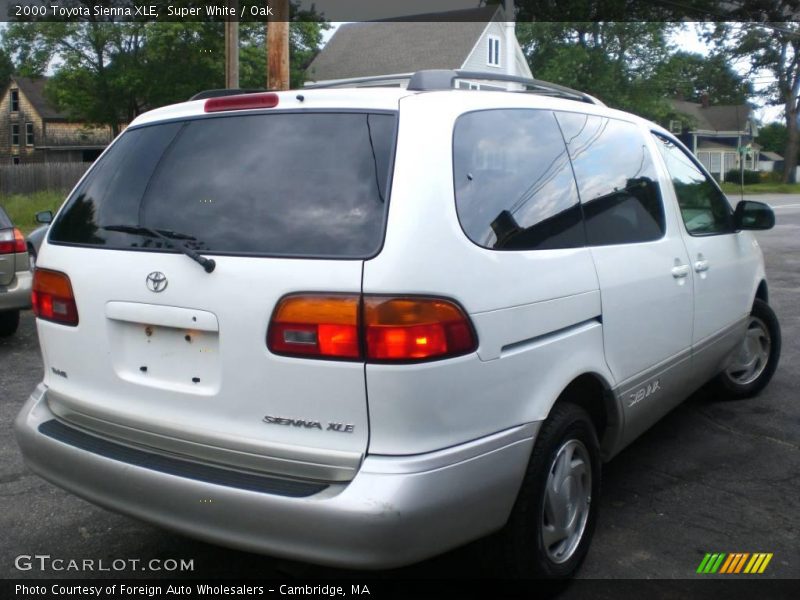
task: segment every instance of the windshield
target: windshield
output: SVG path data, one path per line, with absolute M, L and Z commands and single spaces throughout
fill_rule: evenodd
M 52 227 L 50 242 L 111 248 L 174 251 L 167 242 L 142 233 L 141 228 L 182 232 L 199 240 L 186 244 L 201 253 L 310 257 L 366 258 L 376 254 L 382 244 L 396 117 L 392 114 L 336 113 L 270 113 L 194 119 L 135 128 L 123 134 L 86 176 Z

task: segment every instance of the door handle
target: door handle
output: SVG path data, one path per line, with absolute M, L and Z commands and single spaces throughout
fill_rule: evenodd
M 699 260 L 694 263 L 694 267 L 695 271 L 699 273 L 707 271 L 709 269 L 709 265 L 707 260 L 703 259 L 704 260 Z
M 683 265 L 679 265 L 672 268 L 671 272 L 673 277 L 677 279 L 687 277 L 690 271 L 688 263 Z

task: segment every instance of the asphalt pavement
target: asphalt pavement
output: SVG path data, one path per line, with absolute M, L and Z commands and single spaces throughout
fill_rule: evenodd
M 762 578 L 800 578 L 800 406 L 798 402 L 800 345 L 800 195 L 752 196 L 773 205 L 778 219 L 775 229 L 757 234 L 766 258 L 771 301 L 783 328 L 783 351 L 780 366 L 771 384 L 758 398 L 742 401 L 720 401 L 704 391 L 695 394 L 604 467 L 599 520 L 592 546 L 579 578 L 697 578 L 695 570 L 706 552 L 767 552 L 775 554 Z M 90 573 L 14 568 L 17 556 L 42 554 L 69 559 L 101 559 L 109 565 L 114 559 L 181 559 L 194 561 L 194 572 L 170 574 L 177 577 L 243 577 L 316 578 L 338 576 L 457 578 L 488 574 L 485 558 L 492 549 L 492 539 L 478 542 L 435 559 L 398 571 L 367 574 L 351 573 L 230 550 L 194 540 L 103 510 L 55 487 L 29 472 L 23 463 L 12 432 L 13 419 L 41 376 L 41 360 L 33 316 L 26 312 L 17 335 L 0 341 L 0 578 L 92 577 Z M 110 574 L 116 576 L 161 577 L 163 573 L 126 570 Z

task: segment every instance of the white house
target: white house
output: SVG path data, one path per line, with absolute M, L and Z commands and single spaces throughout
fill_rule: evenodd
M 782 171 L 783 169 L 784 160 L 782 156 L 774 152 L 761 150 L 759 151 L 758 166 L 758 170 L 764 172 Z
M 682 100 L 672 100 L 671 105 L 676 116 L 669 121 L 668 128 L 675 134 L 692 150 L 699 160 L 718 180 L 722 180 L 728 171 L 740 168 L 740 160 L 744 159 L 744 170 L 759 170 L 758 152 L 753 150 L 758 131 L 752 108 L 748 104 L 736 105 L 711 105 L 706 95 L 699 104 Z M 749 151 L 741 152 L 749 147 Z
M 308 83 L 329 83 L 356 78 L 397 75 L 396 79 L 359 83 L 360 86 L 405 87 L 410 74 L 422 69 L 457 69 L 509 75 L 531 78 L 532 74 L 516 38 L 513 16 L 513 2 L 506 2 L 506 7 L 498 5 L 458 11 L 417 15 L 399 20 L 374 21 L 342 24 L 306 70 Z M 490 83 L 464 80 L 459 82 L 459 88 L 504 89 L 515 84 Z M 512 14 L 508 21 L 505 14 Z

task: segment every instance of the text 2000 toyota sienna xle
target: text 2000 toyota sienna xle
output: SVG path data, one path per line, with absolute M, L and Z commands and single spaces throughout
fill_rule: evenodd
M 211 97 L 155 110 L 136 119 L 86 174 L 58 214 L 38 257 L 33 297 L 46 372 L 16 421 L 17 436 L 27 463 L 37 474 L 95 503 L 203 539 L 253 551 L 333 565 L 373 568 L 409 564 L 499 530 L 510 573 L 560 577 L 573 573 L 587 552 L 596 516 L 601 465 L 692 392 L 713 378 L 722 392 L 740 398 L 766 386 L 778 363 L 781 334 L 768 297 L 761 250 L 749 229 L 766 229 L 775 222 L 769 206 L 749 201 L 732 206 L 696 159 L 667 131 L 632 115 L 609 109 L 584 94 L 542 84 L 529 93 L 450 90 L 455 72 L 419 72 L 405 89 L 323 89 Z

